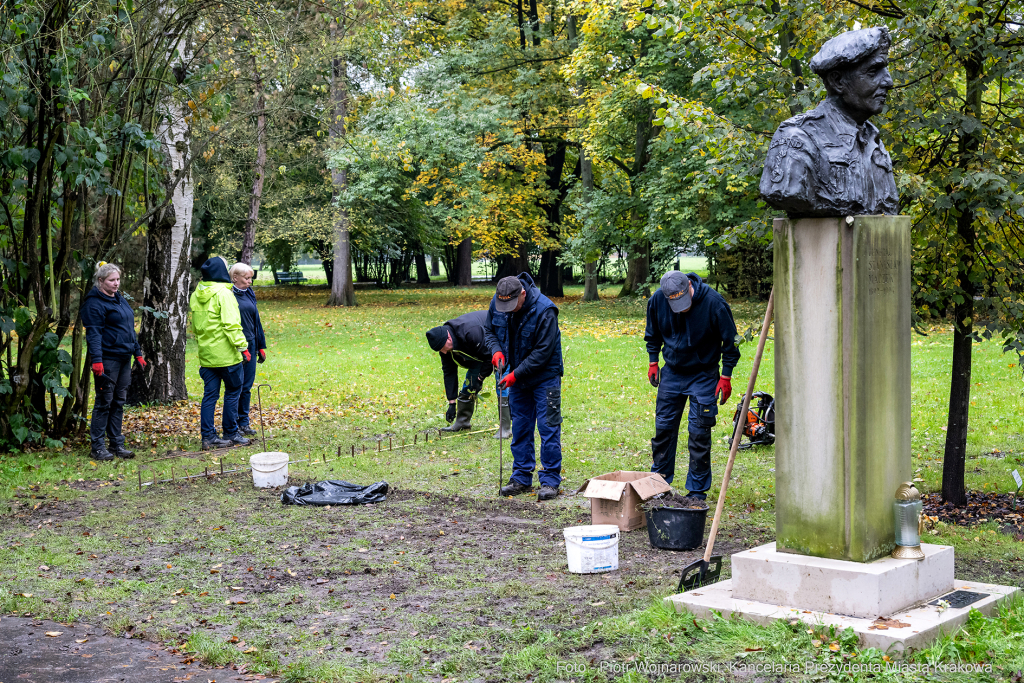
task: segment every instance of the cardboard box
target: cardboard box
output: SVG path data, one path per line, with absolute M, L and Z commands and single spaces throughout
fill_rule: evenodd
M 615 471 L 588 479 L 578 490 L 591 500 L 592 524 L 616 524 L 623 532 L 646 527 L 646 518 L 641 507 L 642 502 L 660 493 L 672 491 L 672 487 L 658 473 L 627 471 Z

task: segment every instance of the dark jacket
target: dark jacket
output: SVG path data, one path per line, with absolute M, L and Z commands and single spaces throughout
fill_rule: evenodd
M 527 293 L 522 309 L 518 312 L 509 314 L 498 312 L 495 304 L 496 296 L 492 298 L 488 311 L 488 318 L 484 330 L 486 344 L 492 355 L 499 351 L 505 355 L 508 365 L 514 373 L 517 387 L 528 388 L 563 374 L 563 363 L 560 334 L 557 319 L 558 309 L 553 302 L 541 293 L 528 273 L 522 273 L 518 276 Z
M 730 377 L 740 357 L 740 353 L 735 343 L 737 332 L 730 308 L 721 295 L 703 282 L 695 273 L 688 273 L 694 289 L 693 301 L 690 310 L 684 313 L 672 313 L 668 300 L 660 288 L 648 300 L 645 337 L 650 362 L 658 362 L 660 353 L 664 356 L 665 364 L 680 374 L 689 375 L 719 373 L 718 364 L 722 362 L 721 374 Z
M 103 356 L 116 357 L 141 356 L 142 352 L 134 328 L 134 315 L 132 309 L 120 292 L 116 292 L 113 297 L 107 296 L 94 286 L 87 294 L 81 306 L 80 313 L 82 322 L 86 329 L 87 344 L 92 363 L 102 362 Z
M 484 326 L 487 320 L 488 311 L 474 311 L 445 322 L 444 327 L 448 328 L 454 345 L 451 351 L 440 355 L 444 379 L 445 389 L 448 400 L 456 400 L 459 390 L 458 367 L 471 368 L 479 366 L 481 380 L 491 374 L 490 353 L 484 339 Z
M 267 348 L 264 333 L 257 306 L 257 301 L 252 286 L 243 291 L 232 287 L 232 291 L 238 303 L 243 333 L 250 348 L 256 351 Z

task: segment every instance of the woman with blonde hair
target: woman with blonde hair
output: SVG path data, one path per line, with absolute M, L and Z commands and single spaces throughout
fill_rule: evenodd
M 99 262 L 94 274 L 94 286 L 86 295 L 81 306 L 80 314 L 85 330 L 92 371 L 96 377 L 96 392 L 90 428 L 91 446 L 91 459 L 109 461 L 115 457 L 132 458 L 135 454 L 124 447 L 124 437 L 122 433 L 123 409 L 131 379 L 131 359 L 133 355 L 143 369 L 146 365 L 134 328 L 134 312 L 120 292 L 121 269 L 115 264 Z M 105 437 L 109 443 L 109 451 L 105 444 Z
M 251 286 L 255 272 L 248 264 L 237 262 L 228 270 L 232 281 L 232 291 L 238 303 L 243 333 L 248 344 L 247 348 L 251 359 L 243 362 L 243 383 L 238 402 L 238 419 L 239 431 L 246 436 L 252 436 L 257 433 L 251 428 L 249 415 L 251 402 L 251 390 L 255 379 L 257 363 L 263 363 L 266 358 L 266 342 L 255 295 Z

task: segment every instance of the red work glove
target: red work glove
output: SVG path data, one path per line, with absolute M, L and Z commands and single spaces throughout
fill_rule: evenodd
M 104 373 L 104 368 L 102 362 L 92 363 L 92 370 L 94 374 L 98 377 Z
M 242 354 L 245 361 L 247 363 L 251 361 L 251 355 L 247 349 L 242 351 Z
M 505 356 L 500 352 L 495 352 L 492 357 L 492 366 L 499 369 L 503 367 L 506 363 Z
M 657 361 L 649 363 L 648 377 L 650 384 L 654 387 L 658 387 L 660 383 L 660 373 Z
M 721 376 L 716 388 L 715 393 L 716 399 L 721 394 L 720 404 L 724 405 L 730 397 L 732 392 L 731 381 L 731 377 Z
M 260 349 L 259 351 L 258 349 L 258 363 L 262 363 L 265 362 L 266 358 L 266 353 L 264 349 Z
M 136 359 L 139 365 L 142 369 L 145 369 L 147 365 L 146 361 L 144 360 L 143 356 L 139 355 L 141 356 L 136 356 Z
M 504 377 L 498 382 L 498 386 L 503 389 L 512 387 L 515 383 L 516 379 L 513 371 Z

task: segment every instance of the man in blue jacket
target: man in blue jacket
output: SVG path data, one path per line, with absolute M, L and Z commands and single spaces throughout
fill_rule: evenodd
M 674 269 L 663 276 L 660 288 L 648 301 L 645 338 L 649 359 L 648 377 L 651 385 L 658 388 L 656 411 L 656 433 L 651 442 L 653 457 L 652 471 L 661 474 L 668 483 L 673 481 L 679 429 L 682 413 L 689 399 L 688 432 L 689 464 L 686 485 L 691 497 L 705 499 L 711 484 L 711 441 L 718 411 L 716 398 L 724 404 L 731 396 L 731 375 L 741 355 L 734 341 L 737 333 L 730 308 L 721 295 L 703 282 L 695 273 L 684 274 Z M 659 371 L 659 354 L 664 355 L 665 365 Z
M 489 307 L 484 333 L 485 342 L 492 355 L 492 365 L 500 370 L 507 365 L 512 370 L 499 381 L 500 388 L 508 388 L 512 427 L 513 472 L 507 485 L 499 489 L 502 497 L 532 492 L 533 473 L 536 467 L 534 445 L 534 424 L 541 437 L 540 459 L 543 469 L 539 474 L 538 500 L 549 500 L 557 497 L 561 478 L 561 381 L 563 366 L 557 306 L 539 291 L 528 273 L 501 279 Z

